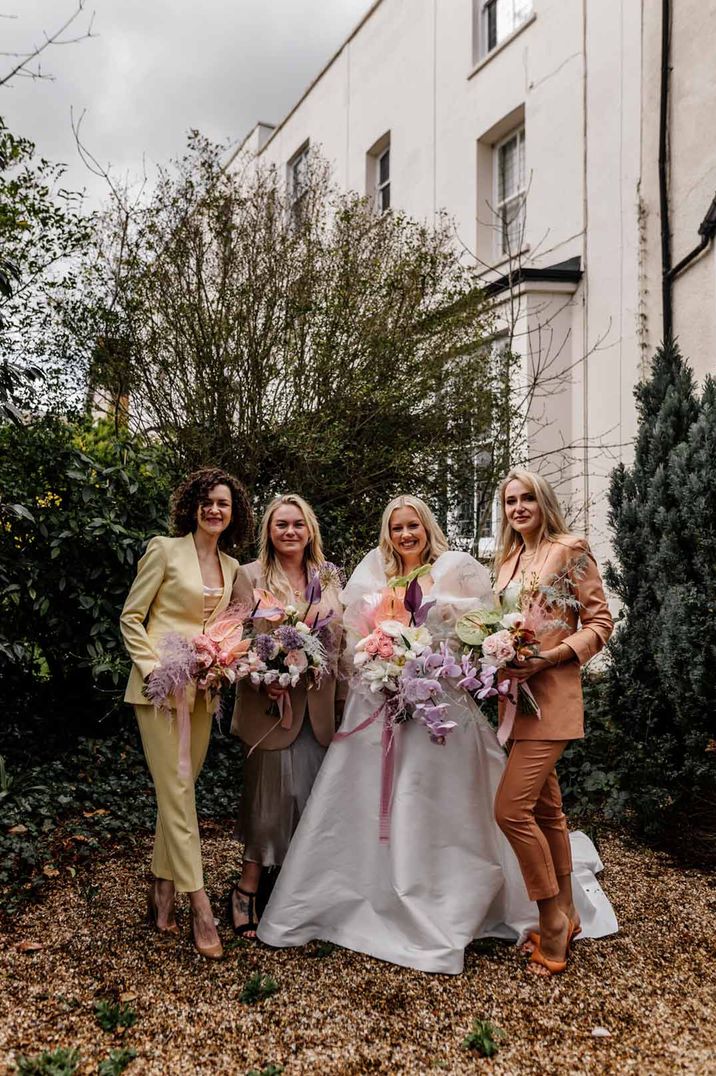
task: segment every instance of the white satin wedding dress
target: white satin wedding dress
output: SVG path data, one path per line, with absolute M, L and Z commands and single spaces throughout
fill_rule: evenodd
M 275 947 L 300 946 L 312 939 L 322 939 L 390 962 L 428 972 L 461 973 L 465 947 L 474 939 L 489 936 L 518 941 L 538 925 L 536 905 L 529 901 L 516 858 L 494 820 L 493 803 L 506 758 L 488 721 L 462 692 L 449 715 L 460 723 L 441 745 L 432 744 L 424 727 L 409 721 L 398 728 L 389 844 L 379 842 L 379 815 L 382 721 L 330 745 L 257 932 L 260 940 Z M 446 552 L 433 564 L 431 598 L 436 600 L 427 623 L 434 636 L 445 638 L 460 614 L 492 600 L 488 572 L 466 553 Z M 603 868 L 594 846 L 583 833 L 572 833 L 574 899 L 582 921 L 582 937 L 599 937 L 618 930 L 613 910 L 594 875 Z M 349 658 L 359 635 L 364 602 L 387 585 L 379 550 L 373 550 L 358 566 L 343 593 Z M 350 731 L 372 714 L 381 699 L 357 687 L 350 689 L 341 732 Z

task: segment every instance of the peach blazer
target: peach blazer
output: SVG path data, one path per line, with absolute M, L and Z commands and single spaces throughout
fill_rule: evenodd
M 330 743 L 336 728 L 335 699 L 345 697 L 347 685 L 338 680 L 335 670 L 324 677 L 320 687 L 306 687 L 303 681 L 290 690 L 293 719 L 290 728 L 275 727 L 277 718 L 266 714 L 270 701 L 264 690 L 255 689 L 248 681 L 239 682 L 230 731 L 251 747 L 260 742 L 258 750 L 280 750 L 289 746 L 297 738 L 307 712 L 317 741 L 326 748 Z M 265 588 L 266 584 L 259 560 L 240 567 L 234 588 L 233 600 L 251 604 L 253 588 Z M 323 616 L 332 608 L 337 616 L 330 624 L 337 656 L 342 638 L 341 605 L 338 590 L 325 590 L 320 607 Z M 257 625 L 260 631 L 262 622 L 258 620 Z
M 598 567 L 586 540 L 577 536 L 567 535 L 554 540 L 542 540 L 533 561 L 524 569 L 527 576 L 536 573 L 542 584 L 548 584 L 580 559 L 584 560 L 583 571 L 570 574 L 573 595 L 579 602 L 579 609 L 557 610 L 554 615 L 566 625 L 547 631 L 539 641 L 541 649 L 549 649 L 566 642 L 574 652 L 576 659 L 536 673 L 527 681 L 540 707 L 541 718 L 517 712 L 514 725 L 513 740 L 566 740 L 584 738 L 584 715 L 580 668 L 604 647 L 613 630 L 613 620 L 608 607 Z M 504 562 L 499 571 L 495 589 L 499 596 L 513 580 L 520 580 L 520 551 L 516 551 Z
M 224 590 L 220 600 L 208 619 L 204 622 L 204 601 L 202 575 L 192 533 L 180 538 L 157 536 L 151 539 L 144 554 L 138 564 L 137 573 L 126 600 L 120 618 L 120 625 L 125 645 L 133 664 L 124 698 L 131 705 L 148 705 L 143 690 L 144 680 L 159 662 L 158 647 L 162 638 L 170 632 L 176 632 L 188 638 L 196 637 L 229 604 L 239 565 L 237 560 L 220 551 L 219 557 L 223 575 Z M 194 709 L 194 691 L 188 691 L 190 710 Z

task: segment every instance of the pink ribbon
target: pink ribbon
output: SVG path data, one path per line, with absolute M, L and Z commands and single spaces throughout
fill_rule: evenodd
M 277 702 L 280 718 L 280 727 L 287 730 L 292 728 L 293 714 L 290 694 L 287 690 L 279 696 Z
M 380 796 L 379 839 L 380 843 L 388 843 L 390 839 L 390 820 L 395 767 L 395 727 L 392 721 L 388 707 L 387 702 L 383 702 L 370 716 L 349 732 L 338 732 L 334 734 L 333 740 L 343 740 L 369 727 L 383 714 L 383 728 L 381 740 L 381 783 Z
M 177 713 L 179 750 L 178 755 L 178 774 L 181 779 L 188 779 L 192 776 L 191 753 L 191 720 L 188 702 L 185 689 L 181 689 L 175 696 Z
M 510 738 L 512 733 L 517 710 L 517 703 L 518 693 L 520 689 L 533 703 L 536 711 L 534 716 L 540 719 L 542 714 L 531 690 L 526 683 L 520 684 L 516 681 L 510 680 L 507 694 L 505 698 L 505 707 L 504 714 L 497 733 L 498 742 L 502 747 Z M 513 685 L 517 686 L 513 695 Z

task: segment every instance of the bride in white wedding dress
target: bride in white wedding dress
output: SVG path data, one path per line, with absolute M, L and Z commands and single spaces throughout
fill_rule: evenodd
M 261 941 L 276 947 L 299 946 L 318 938 L 400 965 L 424 971 L 457 974 L 463 970 L 464 949 L 473 939 L 490 936 L 519 942 L 538 925 L 537 908 L 528 898 L 517 860 L 494 820 L 493 803 L 506 758 L 489 723 L 465 693 L 448 688 L 452 695 L 450 717 L 458 723 L 441 746 L 432 743 L 424 727 L 412 720 L 397 726 L 389 843 L 379 840 L 382 721 L 377 721 L 347 737 L 332 741 L 257 931 Z M 488 571 L 467 554 L 451 551 L 429 508 L 416 497 L 401 497 L 390 503 L 384 512 L 380 546 L 364 557 L 342 593 L 347 637 L 346 658 L 351 661 L 366 606 L 394 578 L 425 562 L 433 566 L 419 581 L 434 603 L 426 623 L 434 637 L 447 638 L 459 615 L 493 601 Z M 593 874 L 603 869 L 594 846 L 583 833 L 572 833 L 573 891 L 584 937 L 600 937 L 618 930 L 613 910 Z M 371 716 L 380 700 L 354 685 L 348 696 L 341 733 L 350 732 Z

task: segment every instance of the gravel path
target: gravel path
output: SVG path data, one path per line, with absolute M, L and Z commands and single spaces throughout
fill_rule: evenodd
M 345 950 L 326 951 L 315 945 L 296 951 L 275 951 L 242 944 L 232 946 L 223 962 L 214 965 L 196 956 L 185 934 L 175 939 L 158 938 L 142 920 L 149 839 L 143 856 L 132 853 L 100 866 L 93 876 L 58 879 L 44 904 L 27 911 L 1 938 L 3 958 L 0 974 L 0 1072 L 11 1072 L 13 1056 L 63 1046 L 81 1049 L 80 1073 L 93 1073 L 110 1050 L 130 1045 L 138 1052 L 128 1074 L 223 1074 L 237 1076 L 275 1064 L 287 1074 L 401 1074 L 489 1072 L 513 1076 L 716 1074 L 716 880 L 704 873 L 675 869 L 664 857 L 611 836 L 602 838 L 600 850 L 607 868 L 602 880 L 622 926 L 615 938 L 577 943 L 567 974 L 548 981 L 533 979 L 515 947 L 489 943 L 470 948 L 462 977 L 433 976 L 391 966 Z M 236 844 L 216 825 L 204 829 L 204 848 L 211 895 L 218 910 L 235 860 Z M 506 1033 L 506 1040 L 493 1060 L 479 1058 L 461 1044 L 474 1019 L 489 1019 Z M 102 1031 L 94 1020 L 93 1003 L 102 998 L 124 1001 L 136 1010 L 136 1023 L 122 1034 Z M 247 979 L 256 971 L 277 979 L 279 992 L 253 1006 L 238 1000 Z M 37 951 L 22 951 L 20 943 L 41 942 Z M 186 905 L 180 905 L 180 923 L 187 925 Z M 608 1030 L 609 1036 L 593 1037 L 595 1027 Z

